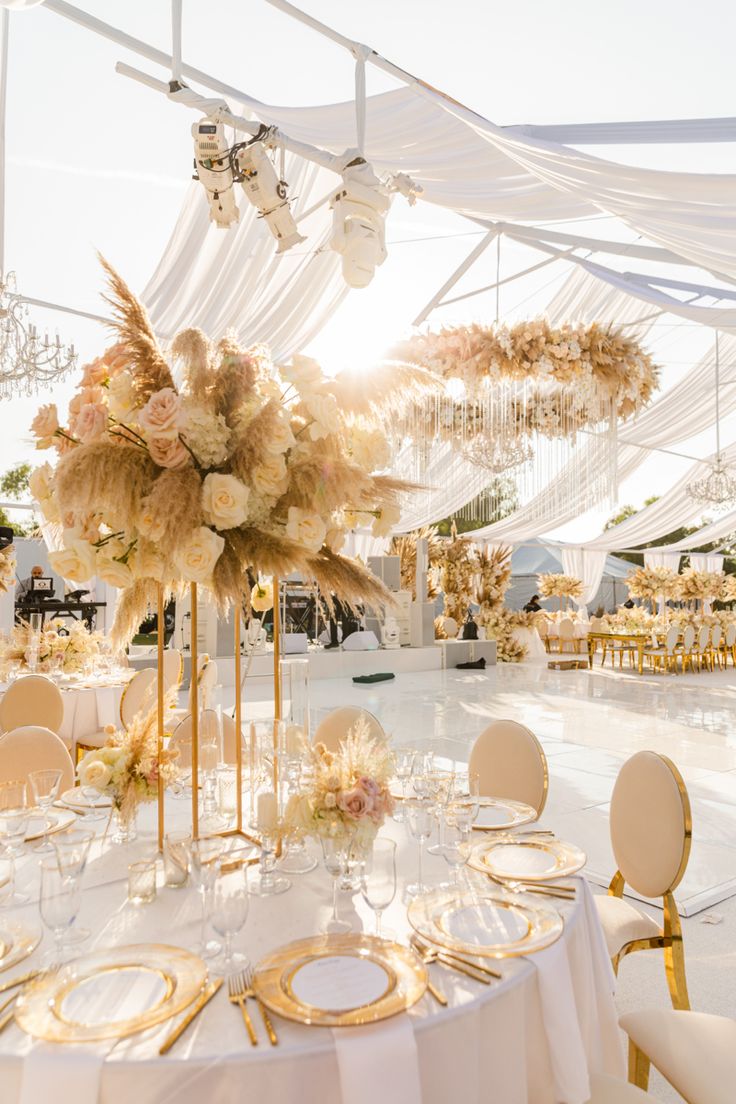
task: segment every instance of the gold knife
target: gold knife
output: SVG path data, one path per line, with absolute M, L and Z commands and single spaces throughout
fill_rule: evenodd
M 468 958 L 462 956 L 443 947 L 430 944 L 418 937 L 414 937 L 414 941 L 424 950 L 428 950 L 476 971 L 498 980 L 503 980 L 503 975 L 497 971 L 483 965 L 478 964 Z
M 445 956 L 441 953 L 435 951 L 434 960 L 445 968 L 464 975 L 482 984 L 491 985 L 491 978 L 485 975 L 475 971 L 473 967 L 460 962 L 459 961 Z
M 441 1006 L 446 1007 L 448 1003 L 447 999 L 441 991 L 434 986 L 432 982 L 428 978 L 427 983 L 427 990 L 432 996 Z
M 223 978 L 217 978 L 204 989 L 195 1003 L 179 1024 L 166 1039 L 159 1049 L 159 1054 L 163 1055 L 167 1053 L 195 1018 L 216 994 L 223 983 Z
M 32 970 L 0 984 L 0 993 L 3 993 L 17 986 L 24 984 L 38 976 L 41 971 L 39 970 Z

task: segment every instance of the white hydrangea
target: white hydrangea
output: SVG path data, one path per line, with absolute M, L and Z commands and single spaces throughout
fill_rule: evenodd
M 230 431 L 223 416 L 213 412 L 203 405 L 187 399 L 183 404 L 185 423 L 180 434 L 203 467 L 215 467 L 227 460 Z

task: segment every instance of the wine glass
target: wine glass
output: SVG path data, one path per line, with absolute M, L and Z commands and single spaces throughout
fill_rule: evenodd
M 24 853 L 23 845 L 27 831 L 31 811 L 27 804 L 27 787 L 25 782 L 19 781 L 7 781 L 0 784 L 0 838 L 5 844 L 7 853 L 14 857 L 18 857 Z M 21 902 L 16 899 L 16 904 Z
M 434 761 L 434 752 L 417 752 L 413 763 L 411 775 L 412 787 L 417 798 L 426 798 L 429 794 L 428 773 L 432 770 Z
M 361 880 L 361 892 L 364 902 L 375 912 L 376 922 L 375 936 L 382 938 L 381 920 L 383 911 L 391 904 L 395 896 L 397 880 L 396 873 L 396 843 L 388 839 L 375 839 L 371 853 L 366 858 L 363 866 Z
M 423 881 L 423 857 L 425 841 L 431 836 L 434 820 L 433 806 L 429 801 L 418 798 L 407 802 L 407 821 L 410 833 L 419 842 L 418 863 L 418 874 L 417 881 L 406 886 L 406 893 L 410 896 L 417 896 L 427 892 L 429 888 Z
M 338 886 L 339 880 L 345 869 L 352 840 L 347 840 L 342 835 L 321 837 L 321 843 L 323 852 L 324 866 L 333 879 L 332 896 L 332 915 L 322 928 L 322 932 L 329 933 L 347 932 L 351 930 L 351 924 L 338 918 Z
M 48 830 L 51 824 L 48 811 L 57 797 L 63 772 L 59 769 L 42 769 L 29 772 L 28 778 L 30 783 L 35 803 L 42 811 L 44 822 L 44 836 Z M 33 850 L 38 853 L 49 852 L 53 851 L 52 843 L 47 839 L 45 839 Z
M 402 801 L 397 804 L 394 814 L 394 821 L 403 822 L 407 819 L 405 805 L 407 798 L 407 788 L 417 754 L 417 749 L 406 746 L 400 746 L 394 749 L 395 771 L 396 777 L 400 781 L 402 789 Z
M 41 885 L 39 901 L 39 908 L 42 921 L 53 935 L 54 943 L 53 951 L 46 958 L 47 965 L 62 962 L 64 958 L 64 941 L 78 914 L 81 898 L 81 879 L 61 872 L 58 862 L 54 859 L 41 861 Z
M 0 909 L 11 906 L 16 903 L 15 884 L 15 862 L 13 856 L 8 852 L 0 853 Z M 28 900 L 25 896 L 24 900 Z
M 444 824 L 443 810 L 448 801 L 454 785 L 454 771 L 434 769 L 427 773 L 427 782 L 430 795 L 433 801 L 433 812 L 438 825 L 438 843 L 428 848 L 429 854 L 442 856 Z
M 53 846 L 56 852 L 57 863 L 61 874 L 77 879 L 81 879 L 84 873 L 94 833 L 88 829 L 70 829 L 70 830 L 53 838 Z M 64 941 L 65 945 L 83 942 L 89 938 L 92 933 L 88 929 L 79 927 L 68 931 Z
M 461 886 L 460 879 L 460 872 L 467 860 L 467 853 L 463 833 L 455 821 L 454 815 L 450 814 L 445 819 L 444 840 L 442 854 L 450 870 L 450 882 L 448 888 L 459 890 Z
M 82 784 L 80 790 L 85 802 L 85 817 L 89 820 L 99 820 L 107 817 L 109 812 L 109 799 L 103 798 L 100 792 L 96 787 Z
M 222 970 L 228 975 L 233 973 L 235 967 L 243 968 L 248 963 L 247 956 L 233 950 L 232 940 L 244 927 L 249 912 L 248 865 L 223 855 L 215 864 L 215 870 L 212 888 L 212 926 L 223 939 L 223 955 Z
M 200 894 L 202 903 L 200 937 L 198 952 L 204 959 L 212 958 L 219 954 L 222 948 L 218 940 L 208 939 L 208 929 L 210 918 L 211 893 L 217 870 L 217 861 L 220 857 L 224 848 L 224 842 L 219 837 L 203 837 L 191 842 L 191 874 L 193 884 Z

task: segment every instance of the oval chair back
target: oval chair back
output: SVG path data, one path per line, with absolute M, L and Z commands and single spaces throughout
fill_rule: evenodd
M 642 751 L 629 758 L 621 768 L 612 793 L 610 809 L 610 826 L 611 840 L 617 867 L 625 882 L 643 897 L 651 899 L 664 896 L 674 890 L 684 875 L 690 853 L 692 826 L 689 798 L 683 779 L 675 766 L 667 757 L 651 751 Z
M 21 726 L 36 726 L 51 730 L 58 735 L 62 726 L 64 710 L 62 695 L 57 685 L 44 675 L 31 674 L 17 679 L 10 686 L 0 700 L 0 730 L 7 732 Z
M 714 650 L 718 650 L 720 647 L 723 634 L 722 628 L 718 623 L 712 627 L 710 641 L 711 639 L 711 645 Z
M 334 710 L 321 720 L 315 731 L 313 743 L 323 743 L 330 752 L 337 752 L 340 744 L 361 717 L 367 719 L 370 736 L 376 739 L 385 739 L 385 732 L 377 718 L 365 709 L 352 706 L 345 706 Z
M 708 647 L 710 639 L 710 628 L 706 625 L 701 625 L 698 630 L 697 637 L 697 648 L 699 653 L 704 653 Z
M 728 649 L 733 648 L 736 643 L 736 623 L 733 622 L 728 625 L 725 636 L 725 645 Z
M 165 649 L 163 655 L 163 670 L 165 690 L 167 692 L 180 686 L 183 676 L 183 660 L 182 653 L 177 649 Z
M 679 626 L 671 625 L 667 632 L 665 640 L 665 649 L 668 655 L 672 655 L 678 643 L 680 634 Z
M 694 646 L 696 634 L 694 626 L 691 624 L 687 624 L 683 632 L 683 650 L 686 652 L 690 652 Z
M 62 773 L 59 794 L 74 786 L 74 767 L 70 753 L 58 735 L 43 726 L 28 725 L 16 728 L 0 736 L 0 782 L 18 780 L 26 781 L 30 772 L 45 769 L 60 769 Z M 31 792 L 29 784 L 29 796 Z
M 548 788 L 548 770 L 546 757 L 543 748 L 533 733 L 523 725 L 512 720 L 499 720 L 491 723 L 477 738 L 471 751 L 469 762 L 469 772 L 479 775 L 480 793 L 484 796 L 510 799 L 526 803 L 535 808 L 540 816 L 546 803 Z
M 155 668 L 145 668 L 136 672 L 136 673 L 124 689 L 120 703 L 120 716 L 122 727 L 127 729 L 136 714 L 150 710 L 156 705 L 156 693 L 157 673 Z
M 559 649 L 560 653 L 566 650 L 566 644 L 570 646 L 567 650 L 572 650 L 574 646 L 574 623 L 570 617 L 565 617 L 560 620 L 558 628 Z

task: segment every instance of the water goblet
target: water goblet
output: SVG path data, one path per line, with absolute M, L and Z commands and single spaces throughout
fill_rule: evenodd
M 62 774 L 61 769 L 42 769 L 29 772 L 28 778 L 30 783 L 35 803 L 42 811 L 44 823 L 44 836 L 48 831 L 51 824 L 48 812 L 58 795 Z M 53 852 L 53 846 L 49 839 L 45 839 L 33 850 L 38 853 Z
M 248 867 L 245 863 L 231 860 L 224 856 L 215 862 L 215 871 L 212 888 L 212 926 L 223 941 L 222 970 L 227 975 L 232 974 L 235 968 L 242 968 L 248 963 L 247 956 L 233 950 L 232 940 L 243 928 L 247 919 L 249 908 Z
M 204 959 L 216 957 L 221 951 L 221 944 L 216 940 L 208 938 L 211 904 L 211 893 L 217 869 L 216 865 L 225 847 L 224 841 L 218 837 L 202 837 L 191 842 L 191 875 L 193 884 L 200 894 L 202 903 L 200 929 L 200 939 L 197 951 Z
M 431 855 L 442 855 L 444 823 L 442 814 L 452 792 L 454 784 L 454 771 L 434 769 L 427 774 L 427 781 L 430 795 L 433 801 L 433 809 L 438 828 L 438 842 L 427 849 Z
M 366 857 L 363 865 L 361 877 L 361 892 L 364 902 L 375 912 L 375 936 L 382 939 L 382 914 L 395 898 L 397 881 L 396 870 L 396 843 L 388 839 L 375 839 L 371 852 Z
M 53 936 L 54 944 L 53 950 L 46 955 L 45 964 L 50 965 L 62 962 L 64 958 L 64 946 L 65 940 L 77 917 L 81 900 L 81 879 L 72 875 L 62 873 L 55 858 L 41 861 L 41 885 L 39 903 L 41 919 Z
M 89 811 L 85 812 L 86 819 L 91 820 L 97 820 L 106 818 L 109 814 L 109 801 L 102 797 L 100 790 L 93 786 L 81 784 L 80 788 L 82 796 Z
M 452 815 L 446 818 L 443 847 L 442 854 L 450 870 L 450 881 L 446 888 L 459 891 L 461 887 L 460 872 L 467 860 L 467 852 L 462 832 L 455 822 Z
M 395 773 L 397 778 L 401 784 L 402 792 L 402 799 L 400 803 L 397 802 L 394 814 L 394 820 L 400 823 L 406 821 L 406 812 L 405 805 L 407 798 L 407 789 L 417 755 L 417 749 L 406 746 L 401 746 L 394 749 Z
M 430 887 L 423 883 L 423 871 L 424 845 L 431 835 L 433 829 L 434 819 L 433 806 L 428 800 L 417 798 L 407 802 L 407 822 L 411 836 L 419 842 L 418 861 L 418 872 L 417 881 L 406 886 L 406 894 L 411 897 L 420 895 L 428 891 Z
M 4 844 L 8 853 L 15 858 L 24 853 L 23 845 L 27 831 L 31 811 L 27 803 L 27 787 L 25 782 L 19 781 L 7 781 L 0 784 L 0 839 Z
M 56 853 L 57 862 L 61 873 L 71 877 L 81 879 L 85 870 L 94 833 L 90 830 L 79 828 L 75 828 L 53 837 L 53 846 Z M 71 944 L 84 942 L 90 937 L 91 933 L 89 929 L 76 926 L 67 932 L 64 942 L 65 946 Z
M 417 752 L 413 763 L 411 775 L 411 781 L 415 796 L 421 799 L 429 796 L 429 789 L 428 774 L 432 770 L 434 762 L 434 752 Z
M 321 842 L 325 868 L 332 878 L 332 914 L 321 930 L 326 933 L 337 933 L 351 931 L 350 923 L 339 918 L 338 913 L 338 892 L 339 880 L 345 869 L 352 841 L 340 835 L 321 837 Z

